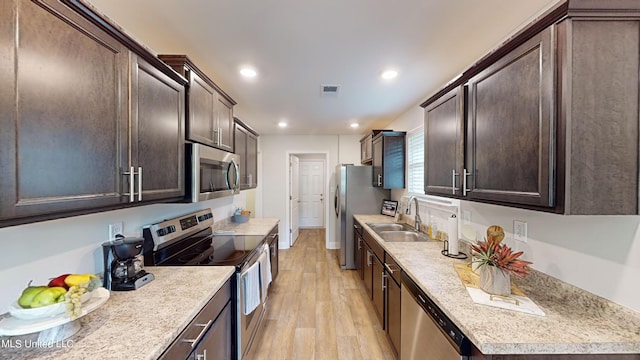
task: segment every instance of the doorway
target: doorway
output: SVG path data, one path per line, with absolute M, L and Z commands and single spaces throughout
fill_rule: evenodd
M 324 205 L 325 163 L 324 159 L 306 159 L 304 158 L 300 160 L 299 175 L 300 199 L 299 227 L 305 229 L 312 229 L 325 228 Z
M 328 153 L 296 152 L 289 152 L 287 156 L 289 174 L 287 184 L 287 192 L 289 229 L 289 246 L 293 246 L 298 236 L 300 229 L 326 229 L 327 225 L 328 211 L 326 200 L 329 188 L 327 175 Z M 325 243 L 328 243 L 328 231 L 325 231 Z

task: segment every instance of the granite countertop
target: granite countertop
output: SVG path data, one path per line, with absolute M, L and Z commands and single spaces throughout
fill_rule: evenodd
M 443 247 L 442 242 L 402 242 L 388 243 L 384 241 L 369 228 L 365 223 L 393 223 L 393 218 L 380 215 L 355 215 L 355 217 L 418 285 L 444 312 L 474 344 L 483 354 L 583 354 L 640 353 L 640 313 L 636 312 L 539 272 L 534 271 L 524 279 L 514 279 L 517 286 L 544 311 L 545 316 L 538 316 L 477 304 L 472 301 L 452 265 L 457 262 L 464 263 L 469 261 L 448 258 L 439 254 Z
M 239 223 L 227 222 L 219 224 L 214 224 L 214 230 L 233 231 L 235 235 L 261 235 L 265 236 L 279 223 L 280 219 L 276 218 L 251 218 L 246 223 Z
M 157 359 L 233 274 L 236 268 L 229 266 L 194 266 L 190 267 L 145 267 L 156 279 L 136 291 L 112 291 L 109 300 L 99 308 L 80 319 L 82 326 L 78 333 L 63 341 L 50 347 L 26 347 L 26 341 L 22 340 L 20 348 L 11 344 L 20 344 L 16 339 L 9 343 L 10 338 L 1 337 L 3 344 L 0 353 L 1 359 L 147 359 Z

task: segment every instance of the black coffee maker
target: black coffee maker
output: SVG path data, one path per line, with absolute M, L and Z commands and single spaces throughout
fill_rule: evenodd
M 137 289 L 154 279 L 153 274 L 149 273 L 143 269 L 144 260 L 142 253 L 144 238 L 126 238 L 120 235 L 116 240 L 109 241 L 102 244 L 104 260 L 104 287 L 113 291 L 133 290 Z

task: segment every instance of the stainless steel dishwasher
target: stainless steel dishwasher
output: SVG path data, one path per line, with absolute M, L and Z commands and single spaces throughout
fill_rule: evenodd
M 433 302 L 406 274 L 402 271 L 401 308 L 401 360 L 428 360 L 469 359 L 472 344 L 468 339 Z

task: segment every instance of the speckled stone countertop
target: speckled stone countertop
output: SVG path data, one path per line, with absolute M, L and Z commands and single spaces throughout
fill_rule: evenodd
M 214 230 L 234 231 L 234 235 L 261 235 L 265 236 L 279 223 L 280 219 L 276 218 L 251 218 L 246 223 L 223 222 L 214 224 L 213 229 Z
M 640 354 L 640 313 L 631 310 L 534 270 L 526 279 L 514 279 L 519 288 L 545 312 L 546 316 L 538 316 L 491 307 L 474 303 L 454 270 L 453 263 L 469 261 L 451 259 L 439 254 L 443 247 L 442 242 L 402 242 L 388 243 L 384 241 L 369 228 L 365 223 L 393 223 L 393 218 L 380 215 L 355 215 L 355 217 L 418 285 L 446 314 L 483 354 L 610 354 L 617 353 Z
M 111 292 L 109 300 L 99 308 L 80 319 L 82 326 L 79 332 L 64 341 L 49 348 L 25 347 L 10 346 L 9 338 L 0 337 L 4 344 L 0 350 L 0 359 L 157 359 L 233 274 L 236 268 L 229 266 L 194 266 L 190 267 L 145 267 L 156 279 L 136 291 Z M 14 340 L 13 344 L 19 344 Z

